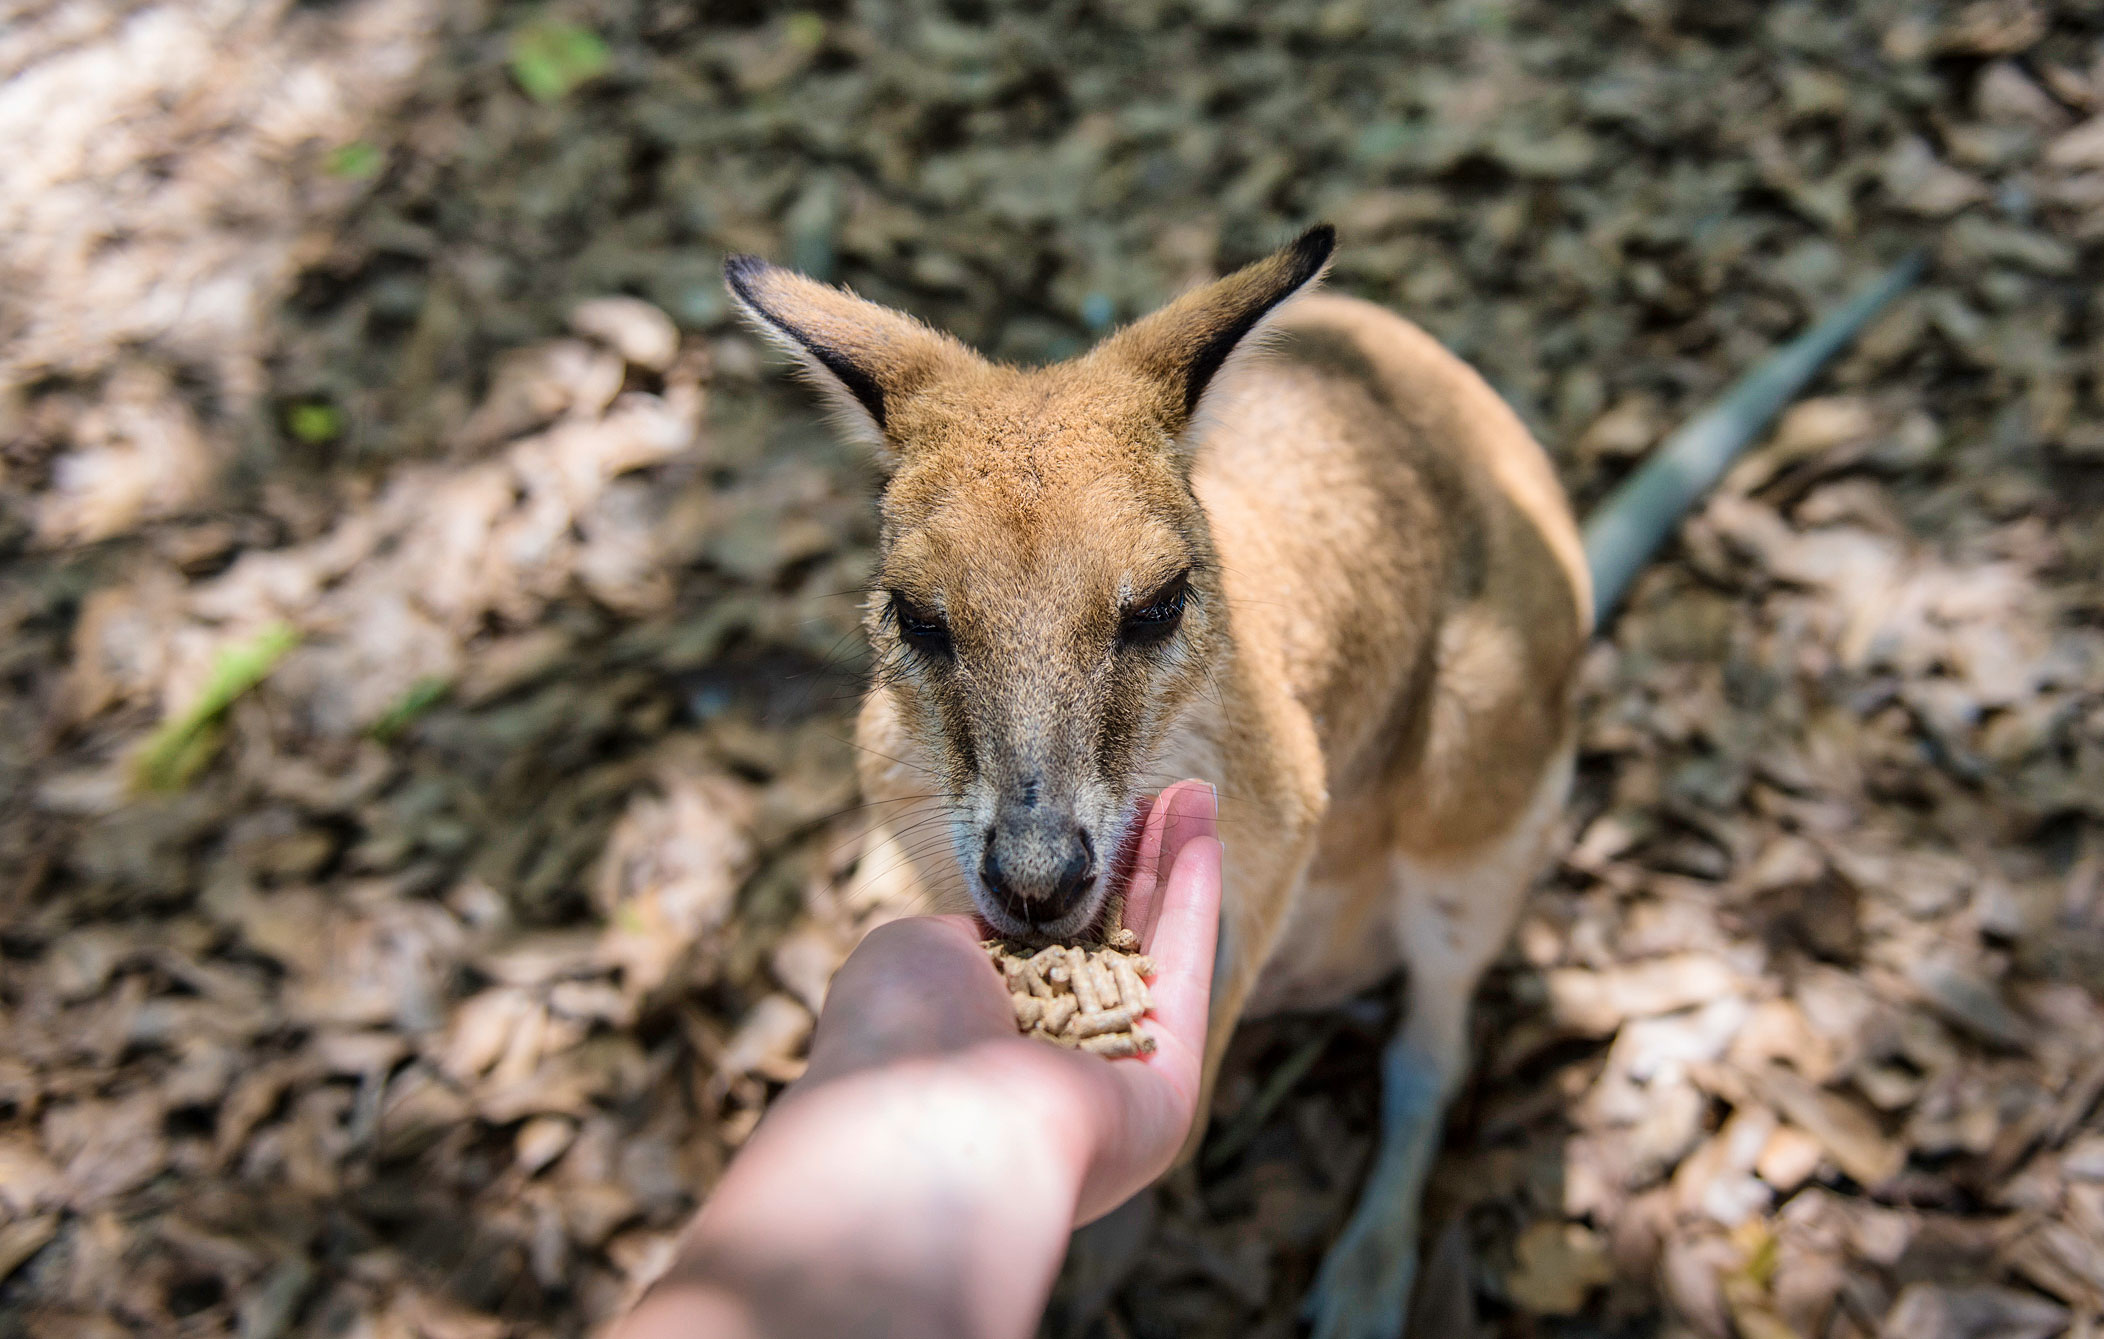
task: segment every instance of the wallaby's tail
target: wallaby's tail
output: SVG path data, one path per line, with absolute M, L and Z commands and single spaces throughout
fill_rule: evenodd
M 1916 281 L 1925 266 L 1922 253 L 1912 254 L 1799 337 L 1769 356 L 1727 391 L 1719 400 L 1661 443 L 1648 460 L 1602 502 L 1583 526 L 1584 548 L 1593 586 L 1595 632 L 1603 627 L 1635 574 L 1693 506 L 1823 365 L 1843 349 L 1882 310 Z

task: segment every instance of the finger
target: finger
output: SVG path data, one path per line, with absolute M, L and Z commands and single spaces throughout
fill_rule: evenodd
M 1154 949 L 1157 962 L 1152 1013 L 1144 1027 L 1157 1043 L 1155 1052 L 1139 1059 L 1114 1061 L 1091 1072 L 1109 1081 L 1108 1105 L 1098 1118 L 1101 1134 L 1079 1209 L 1083 1222 L 1109 1209 L 1166 1170 L 1196 1118 L 1201 1082 L 1220 894 L 1221 845 L 1209 833 L 1188 838 L 1164 881 Z
M 1162 887 L 1161 905 L 1150 953 L 1155 960 L 1156 976 L 1150 991 L 1153 1006 L 1150 1030 L 1155 1030 L 1164 1055 L 1171 1042 L 1194 1059 L 1203 1054 L 1220 917 L 1222 846 L 1208 829 L 1187 837 Z
M 1123 924 L 1136 933 L 1144 944 L 1149 933 L 1157 904 L 1156 893 L 1159 887 L 1158 866 L 1167 813 L 1164 794 L 1153 797 L 1143 823 L 1125 893 Z
M 1167 875 L 1184 845 L 1200 836 L 1217 836 L 1217 792 L 1209 783 L 1187 779 L 1163 791 L 1152 816 L 1159 829 L 1156 848 L 1154 894 L 1150 900 L 1148 920 L 1144 928 L 1136 927 L 1144 949 L 1151 951 L 1156 930 L 1164 903 L 1162 893 Z

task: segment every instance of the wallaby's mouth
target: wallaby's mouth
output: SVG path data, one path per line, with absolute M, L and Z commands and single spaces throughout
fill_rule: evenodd
M 1116 848 L 1086 890 L 1052 915 L 1017 914 L 1020 909 L 1009 905 L 980 877 L 967 879 L 973 894 L 974 919 L 987 937 L 1066 942 L 1093 932 L 1104 932 L 1114 927 L 1101 923 L 1112 910 L 1121 911 L 1137 867 L 1147 814 L 1142 797 L 1129 802 L 1108 836 L 1115 836 Z M 978 871 L 984 867 L 964 859 L 966 852 L 960 848 L 959 856 L 967 871 Z

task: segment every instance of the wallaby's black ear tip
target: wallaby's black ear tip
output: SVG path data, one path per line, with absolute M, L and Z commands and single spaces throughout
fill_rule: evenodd
M 1325 222 L 1314 225 L 1301 234 L 1290 246 L 1295 259 L 1296 282 L 1304 282 L 1320 270 L 1335 250 L 1337 235 L 1335 227 Z
M 772 266 L 760 257 L 747 254 L 734 254 L 726 258 L 723 265 L 723 275 L 727 284 L 743 298 L 752 301 L 751 288 L 755 280 Z

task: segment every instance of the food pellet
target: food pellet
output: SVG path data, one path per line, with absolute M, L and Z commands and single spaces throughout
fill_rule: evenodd
M 1155 1049 L 1152 1039 L 1144 1035 L 1127 1032 L 1090 1037 L 1079 1042 L 1080 1048 L 1110 1058 L 1121 1058 L 1150 1053 Z
M 1150 992 L 1130 959 L 1122 956 L 1110 960 L 1110 968 L 1122 1006 L 1137 1016 L 1145 1013 L 1151 1005 Z
M 1086 969 L 1090 974 L 1099 1005 L 1106 1010 L 1115 1008 L 1122 1003 L 1120 988 L 1109 966 L 1099 958 L 1089 963 Z
M 1131 1011 L 1120 1008 L 1078 1013 L 1067 1029 L 1074 1035 L 1079 1038 L 1129 1031 L 1133 1020 Z
M 1018 1030 L 1065 1047 L 1082 1049 L 1112 1058 L 1144 1055 L 1155 1051 L 1155 1042 L 1139 1025 L 1152 1003 L 1145 979 L 1154 973 L 1152 959 L 1138 953 L 1138 936 L 1121 925 L 1100 943 L 1045 946 L 998 938 L 983 944 L 1009 991 Z M 1119 921 L 1114 907 L 1111 923 Z
M 1057 1035 L 1063 1032 L 1070 1021 L 1079 1012 L 1079 1001 L 1070 995 L 1056 997 L 1044 1004 L 1041 1011 L 1041 1022 L 1048 1034 Z
M 1086 950 L 1077 946 L 1069 946 L 1067 950 L 1067 970 L 1069 983 L 1084 1013 L 1095 1013 L 1102 1008 L 1095 975 L 1090 969 L 1091 965 Z

